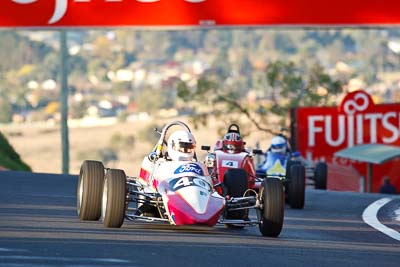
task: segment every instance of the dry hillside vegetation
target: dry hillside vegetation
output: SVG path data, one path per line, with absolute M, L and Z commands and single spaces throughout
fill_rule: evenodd
M 113 136 L 133 136 L 135 141 L 132 148 L 119 148 L 117 161 L 111 161 L 106 165 L 108 167 L 124 169 L 127 175 L 136 176 L 139 170 L 140 164 L 143 158 L 153 147 L 154 143 L 144 140 L 146 133 L 149 135 L 154 135 L 151 125 L 158 125 L 162 126 L 172 120 L 158 120 L 156 124 L 152 119 L 145 122 L 130 122 L 120 123 L 110 126 L 83 128 L 69 128 L 70 155 L 70 174 L 78 174 L 80 166 L 83 160 L 88 159 L 102 160 L 99 151 L 105 150 L 109 148 Z M 23 124 L 19 125 L 13 125 L 6 126 L 2 129 L 9 140 L 24 161 L 29 164 L 34 172 L 53 173 L 61 173 L 62 168 L 61 165 L 62 158 L 61 151 L 61 134 L 58 126 L 44 125 L 34 125 Z M 194 129 L 193 124 L 187 119 L 181 119 L 191 127 L 197 141 L 197 151 L 199 159 L 204 159 L 204 152 L 201 151 L 201 145 L 209 145 L 213 146 L 216 140 L 220 138 L 215 127 L 219 123 L 215 122 L 209 123 L 207 127 L 201 127 L 198 129 Z M 246 137 L 245 140 L 249 147 L 255 147 L 256 142 L 259 141 L 263 149 L 267 148 L 270 137 L 262 133 L 258 132 Z

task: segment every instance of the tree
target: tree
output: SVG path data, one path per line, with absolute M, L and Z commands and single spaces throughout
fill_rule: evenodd
M 163 108 L 169 108 L 171 99 L 170 98 L 170 92 L 171 91 L 160 88 L 157 89 L 148 87 L 150 88 L 143 88 L 139 93 L 135 99 L 137 105 L 138 111 L 141 111 L 146 112 L 153 115 L 156 115 L 159 110 Z
M 275 61 L 268 65 L 265 71 L 266 79 L 271 90 L 265 93 L 266 97 L 257 99 L 254 103 L 247 100 L 243 92 L 248 92 L 240 87 L 229 86 L 220 79 L 218 75 L 210 75 L 204 76 L 199 79 L 196 86 L 192 88 L 182 81 L 177 87 L 178 97 L 190 105 L 194 107 L 195 111 L 192 118 L 196 128 L 200 124 L 207 124 L 209 116 L 214 116 L 225 125 L 229 123 L 241 120 L 247 126 L 243 128 L 249 132 L 255 129 L 269 133 L 276 134 L 279 126 L 286 126 L 286 118 L 288 113 L 291 108 L 301 106 L 319 106 L 329 104 L 329 96 L 333 94 L 337 94 L 341 88 L 341 82 L 334 80 L 326 74 L 321 66 L 315 64 L 308 72 L 299 68 L 292 62 Z M 272 123 L 270 118 L 277 117 L 280 119 L 278 123 Z

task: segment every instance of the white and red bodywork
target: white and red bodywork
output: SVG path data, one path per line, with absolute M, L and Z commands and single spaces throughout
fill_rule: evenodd
M 141 166 L 139 177 L 126 176 L 123 170 L 111 169 L 105 169 L 101 162 L 87 161 L 80 171 L 78 186 L 78 213 L 81 219 L 89 220 L 95 220 L 102 216 L 104 226 L 116 228 L 121 227 L 125 219 L 130 221 L 165 222 L 174 225 L 198 225 L 213 226 L 217 224 L 222 224 L 241 227 L 251 225 L 258 225 L 263 236 L 277 237 L 281 231 L 283 223 L 283 197 L 279 197 L 284 190 L 281 182 L 273 179 L 265 180 L 263 187 L 272 192 L 260 194 L 256 193 L 247 195 L 246 178 L 242 171 L 234 171 L 232 176 L 226 176 L 226 181 L 234 181 L 225 185 L 218 185 L 213 181 L 216 177 L 209 174 L 210 161 L 214 170 L 217 165 L 214 153 L 209 153 L 204 163 L 197 161 L 197 157 L 194 151 L 190 155 L 193 160 L 179 161 L 169 160 L 173 148 L 176 152 L 178 147 L 171 147 L 165 148 L 167 132 L 172 126 L 182 126 L 187 132 L 191 131 L 185 123 L 178 121 L 173 121 L 163 127 L 160 133 L 160 137 L 154 148 L 144 159 Z M 237 155 L 221 155 L 221 164 L 235 164 L 249 168 L 250 172 L 254 172 L 254 166 L 245 163 L 251 158 L 244 152 Z M 227 192 L 233 192 L 232 197 L 223 196 L 216 191 L 215 187 L 234 190 Z M 249 209 L 256 209 L 256 219 L 247 216 Z M 80 210 L 91 211 L 90 216 L 82 217 Z M 83 186 L 85 180 L 93 185 L 94 190 L 90 191 L 88 186 Z M 221 177 L 229 166 L 221 167 Z M 81 205 L 83 199 L 89 199 L 88 205 Z M 102 193 L 100 208 L 97 196 Z M 106 171 L 105 178 L 100 175 Z M 104 187 L 100 187 L 104 180 Z M 274 219 L 272 225 L 270 217 Z M 238 181 L 239 187 L 234 183 Z M 93 218 L 99 214 L 98 218 Z M 240 189 L 235 191 L 236 187 Z
M 145 156 L 140 172 L 139 178 L 143 184 L 149 185 L 144 189 L 146 193 L 153 193 L 157 192 L 161 195 L 166 213 L 171 224 L 178 225 L 204 225 L 213 226 L 217 223 L 219 218 L 225 207 L 225 199 L 218 194 L 213 188 L 212 182 L 204 165 L 198 162 L 190 161 L 167 161 L 162 158 L 153 163 Z
M 244 151 L 242 152 L 233 154 L 227 153 L 221 150 L 215 150 L 216 162 L 216 174 L 218 181 L 222 183 L 224 178 L 225 173 L 228 169 L 235 168 L 235 169 L 240 168 L 245 170 L 247 174 L 248 188 L 256 189 L 256 174 L 254 165 L 253 158 L 249 153 Z

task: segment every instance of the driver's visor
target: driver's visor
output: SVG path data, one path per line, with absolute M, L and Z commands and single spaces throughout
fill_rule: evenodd
M 280 149 L 285 147 L 285 144 L 272 144 L 271 147 L 273 149 Z
M 194 145 L 196 144 L 185 142 L 179 142 L 176 144 L 174 144 L 173 148 L 177 151 L 184 153 L 190 153 L 194 152 L 196 146 Z
M 224 148 L 229 151 L 235 151 L 236 150 L 236 146 L 232 144 L 228 144 L 224 145 Z

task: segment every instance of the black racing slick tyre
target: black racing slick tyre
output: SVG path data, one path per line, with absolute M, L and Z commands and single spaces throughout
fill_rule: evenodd
M 314 176 L 315 182 L 315 189 L 327 190 L 327 164 L 324 162 L 319 162 L 316 164 Z
M 85 160 L 81 166 L 78 180 L 77 193 L 77 212 L 80 219 L 83 220 L 98 221 L 101 215 L 101 203 L 104 180 L 104 167 L 102 163 L 98 161 L 93 161 Z
M 286 180 L 289 180 L 289 182 L 292 175 L 291 173 L 292 168 L 291 167 L 295 165 L 302 165 L 301 161 L 291 160 L 289 160 L 286 165 Z
M 247 172 L 242 169 L 228 169 L 224 176 L 224 185 L 226 189 L 226 195 L 229 195 L 231 197 L 243 197 L 248 187 Z M 226 219 L 236 219 L 240 220 L 247 219 L 248 215 L 248 208 L 243 210 L 227 211 L 226 214 Z M 229 227 L 234 225 L 227 224 L 228 228 Z
M 296 209 L 302 209 L 304 208 L 305 198 L 305 167 L 302 165 L 293 165 L 291 167 L 289 184 L 288 185 L 288 195 L 290 207 Z
M 106 173 L 102 199 L 102 217 L 103 223 L 106 227 L 115 228 L 120 228 L 122 225 L 124 220 L 126 203 L 127 188 L 126 187 L 126 176 L 123 170 L 114 169 L 110 169 Z
M 263 182 L 260 189 L 260 201 L 263 206 L 261 210 L 261 220 L 259 225 L 259 229 L 262 235 L 270 237 L 275 237 L 279 236 L 283 226 L 284 216 L 284 208 L 285 204 L 284 191 L 283 184 L 281 180 L 277 178 L 266 178 Z
M 290 197 L 289 190 L 291 178 L 291 167 L 295 165 L 301 165 L 301 163 L 300 161 L 292 160 L 288 160 L 286 164 L 286 171 L 284 185 L 285 191 L 285 195 L 286 203 L 290 203 Z

